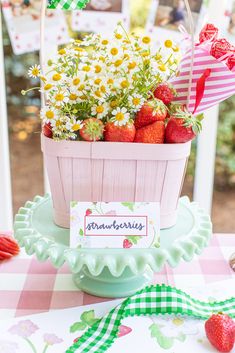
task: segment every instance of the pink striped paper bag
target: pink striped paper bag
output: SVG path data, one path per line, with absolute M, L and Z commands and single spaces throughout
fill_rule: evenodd
M 235 93 L 235 72 L 230 71 L 225 63 L 214 58 L 206 49 L 199 46 L 195 46 L 195 50 L 193 68 L 191 93 L 190 96 L 188 108 L 190 112 L 197 114 L 202 112 L 230 97 Z M 170 81 L 171 82 L 179 95 L 175 98 L 175 102 L 183 104 L 187 104 L 189 81 L 190 83 L 191 50 L 186 52 L 186 54 L 181 63 L 179 75 Z

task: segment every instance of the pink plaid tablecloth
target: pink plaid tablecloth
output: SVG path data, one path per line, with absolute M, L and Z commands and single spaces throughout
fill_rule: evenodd
M 0 264 L 0 319 L 2 319 L 59 309 L 95 303 L 103 301 L 107 301 L 107 299 L 95 297 L 84 293 L 76 288 L 73 282 L 71 274 L 66 264 L 58 271 L 51 266 L 50 262 L 40 263 L 33 257 L 29 257 L 22 251 L 21 255 L 8 262 L 4 262 Z M 154 282 L 170 284 L 179 287 L 182 285 L 194 286 L 224 280 L 235 278 L 235 274 L 230 268 L 228 264 L 229 257 L 235 250 L 235 235 L 217 234 L 213 238 L 208 248 L 206 248 L 201 256 L 196 258 L 190 263 L 182 262 L 175 270 L 166 265 L 162 272 L 155 274 Z

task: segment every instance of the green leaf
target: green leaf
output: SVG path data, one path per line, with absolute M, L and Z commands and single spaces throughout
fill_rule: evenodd
M 184 333 L 180 332 L 177 337 L 174 338 L 181 342 L 184 342 L 186 339 L 186 335 Z
M 160 347 L 167 350 L 168 349 L 172 348 L 174 344 L 174 338 L 163 335 L 158 325 L 156 324 L 152 324 L 149 328 L 151 332 L 151 337 L 156 339 L 156 340 Z
M 202 113 L 196 116 L 196 120 L 200 121 L 201 122 L 204 118 L 204 114 Z
M 95 318 L 95 314 L 94 310 L 89 310 L 91 311 L 86 311 L 81 315 L 80 319 L 89 326 L 91 326 L 98 320 L 100 319 Z
M 131 243 L 136 245 L 138 242 L 142 237 L 140 236 L 128 236 L 126 237 Z
M 76 201 L 71 201 L 71 205 L 70 203 L 71 207 L 72 208 L 73 208 L 77 206 L 78 202 Z
M 73 324 L 70 328 L 70 333 L 73 333 L 78 331 L 82 331 L 86 329 L 87 328 L 87 324 L 84 322 L 77 322 Z
M 134 212 L 134 207 L 135 203 L 133 202 L 122 202 L 121 204 L 125 207 L 129 208 L 130 211 Z
M 83 236 L 84 234 L 84 232 L 82 228 L 80 228 L 79 233 L 80 236 Z

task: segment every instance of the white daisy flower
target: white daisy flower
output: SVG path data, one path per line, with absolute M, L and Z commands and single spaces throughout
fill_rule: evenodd
M 36 78 L 40 76 L 41 74 L 41 72 L 40 65 L 33 65 L 28 71 L 28 75 L 29 77 Z
M 75 132 L 80 130 L 81 128 L 82 130 L 83 125 L 84 125 L 82 121 L 80 120 L 76 120 L 76 118 L 72 118 L 66 123 L 65 127 L 66 125 L 67 130 L 72 131 L 70 132 Z
M 127 125 L 125 124 L 130 120 L 130 115 L 127 110 L 127 109 L 123 107 L 123 108 L 118 107 L 117 109 L 113 110 L 112 115 L 114 116 L 110 120 L 114 122 L 114 125 L 119 126 Z
M 40 116 L 43 121 L 43 123 L 51 123 L 52 125 L 52 122 L 57 120 L 58 118 L 58 113 L 54 107 L 46 106 L 40 110 Z
M 54 89 L 54 87 L 53 83 L 46 81 L 48 82 L 45 82 L 41 89 L 39 91 L 43 93 L 47 93 Z
M 55 92 L 53 96 L 51 97 L 51 101 L 54 105 L 59 107 L 60 106 L 64 105 L 64 104 L 69 102 L 69 97 L 67 92 L 60 91 L 56 91 L 58 92 Z
M 130 106 L 132 111 L 134 112 L 138 112 L 144 103 L 145 102 L 145 98 L 139 94 L 134 94 L 131 96 L 129 96 L 129 100 L 128 98 L 129 104 Z
M 94 105 L 91 109 L 91 115 L 95 116 L 99 119 L 101 119 L 106 116 L 109 110 L 109 107 L 107 103 L 102 103 L 104 104 L 100 104 Z

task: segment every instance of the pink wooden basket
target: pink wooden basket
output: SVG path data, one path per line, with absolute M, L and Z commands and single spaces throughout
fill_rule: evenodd
M 167 228 L 172 226 L 176 223 L 177 215 L 177 206 L 183 183 L 188 157 L 190 153 L 191 143 L 179 144 L 149 144 L 96 142 L 92 143 L 76 141 L 55 141 L 42 135 L 41 141 L 52 194 L 54 213 L 54 222 L 61 227 L 69 227 L 69 209 L 71 200 L 84 201 L 159 201 L 161 205 L 161 228 Z

